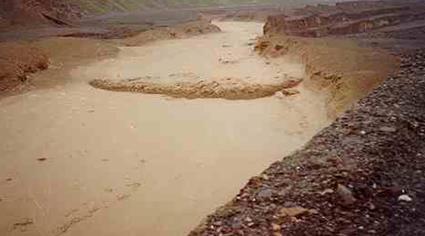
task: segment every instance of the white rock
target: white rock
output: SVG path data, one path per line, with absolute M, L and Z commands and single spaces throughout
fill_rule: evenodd
M 283 93 L 280 91 L 279 91 L 275 93 L 275 96 L 280 99 L 283 99 L 285 97 Z
M 402 201 L 411 202 L 413 199 L 409 196 L 406 194 L 402 194 L 404 195 L 400 195 L 398 198 L 398 201 Z

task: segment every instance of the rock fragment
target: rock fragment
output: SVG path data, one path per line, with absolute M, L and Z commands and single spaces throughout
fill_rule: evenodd
M 413 200 L 409 195 L 405 194 L 404 194 L 402 196 L 401 194 L 398 198 L 398 202 L 399 201 L 411 202 Z
M 348 188 L 345 186 L 341 184 L 338 184 L 336 191 L 336 192 L 342 201 L 343 205 L 349 205 L 353 204 L 356 200 L 353 195 L 352 191 Z
M 393 127 L 383 126 L 380 128 L 380 131 L 385 132 L 396 132 L 396 128 Z
M 285 208 L 281 208 L 279 212 L 282 217 L 295 217 L 307 214 L 315 214 L 319 213 L 317 211 L 313 209 L 309 209 L 301 207 L 291 207 L 287 208 L 283 207 Z

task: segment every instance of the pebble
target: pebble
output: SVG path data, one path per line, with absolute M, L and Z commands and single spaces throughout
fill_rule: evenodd
M 281 226 L 277 224 L 273 223 L 270 225 L 272 226 L 272 230 L 275 231 L 279 231 L 281 228 Z
M 376 208 L 376 206 L 372 203 L 368 203 L 368 208 L 371 210 L 375 210 Z
M 340 197 L 344 205 L 349 205 L 353 204 L 356 200 L 353 195 L 351 190 L 345 186 L 341 184 L 338 184 L 336 192 Z
M 279 91 L 275 93 L 275 97 L 280 98 L 278 99 L 282 99 L 286 96 L 280 91 Z
M 402 194 L 404 195 L 400 195 L 398 198 L 398 201 L 402 201 L 411 202 L 413 199 L 409 196 L 406 194 Z
M 380 128 L 380 131 L 385 132 L 396 132 L 396 128 L 392 127 L 384 126 Z
M 331 189 L 326 189 L 319 194 L 323 195 L 330 194 L 330 193 L 334 193 L 335 192 Z
M 319 213 L 315 210 L 313 209 L 308 209 L 301 207 L 291 207 L 289 208 L 281 208 L 280 211 L 280 215 L 284 217 L 288 216 L 290 217 L 294 217 L 305 214 L 315 214 Z
M 257 198 L 260 200 L 270 199 L 271 198 L 273 194 L 273 190 L 271 189 L 265 189 L 261 190 L 259 193 L 258 191 Z

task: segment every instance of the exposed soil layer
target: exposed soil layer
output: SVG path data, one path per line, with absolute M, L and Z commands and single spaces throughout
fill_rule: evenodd
M 337 116 L 350 107 L 353 103 L 366 95 L 380 84 L 388 75 L 396 70 L 398 66 L 398 59 L 387 52 L 376 48 L 361 46 L 356 41 L 347 39 L 340 38 L 312 39 L 292 36 L 272 35 L 266 35 L 259 39 L 255 47 L 256 51 L 262 55 L 268 57 L 290 56 L 299 59 L 306 67 L 306 72 L 308 79 L 305 80 L 305 85 L 318 90 L 325 91 L 328 95 L 327 104 L 329 116 L 333 117 Z

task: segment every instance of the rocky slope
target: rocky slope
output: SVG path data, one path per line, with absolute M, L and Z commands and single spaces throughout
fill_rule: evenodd
M 315 37 L 322 37 L 328 35 L 340 35 L 360 33 L 374 30 L 388 26 L 392 26 L 411 21 L 425 19 L 425 5 L 423 1 L 417 1 L 396 2 L 382 1 L 346 2 L 338 3 L 334 6 L 320 5 L 315 7 L 309 6 L 299 10 L 293 15 L 279 15 L 271 16 L 267 19 L 267 23 L 264 28 L 264 33 L 268 35 L 276 33 L 284 33 L 288 35 Z
M 387 80 L 376 90 L 312 139 L 303 149 L 273 164 L 259 176 L 253 177 L 234 199 L 211 215 L 196 229 L 189 235 L 193 236 L 224 235 L 352 235 L 425 235 L 424 199 L 425 167 L 424 139 L 425 133 L 425 98 L 423 92 L 425 88 L 425 50 L 419 50 L 411 54 L 401 55 L 403 59 L 401 71 Z

